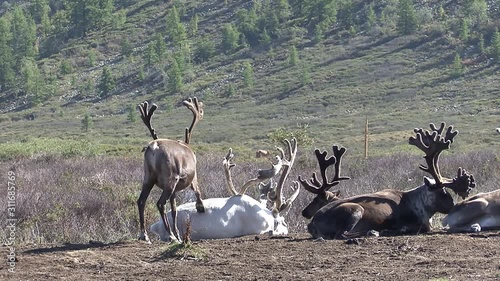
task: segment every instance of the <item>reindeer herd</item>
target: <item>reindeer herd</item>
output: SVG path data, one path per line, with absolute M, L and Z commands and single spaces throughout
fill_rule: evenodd
M 432 177 L 424 177 L 423 184 L 410 190 L 384 189 L 373 193 L 341 198 L 339 190 L 329 190 L 341 183 L 348 184 L 349 177 L 341 176 L 341 162 L 347 148 L 332 146 L 333 156 L 318 149 L 314 150 L 319 166 L 320 179 L 315 172 L 309 180 L 300 176 L 290 187 L 292 195 L 285 199 L 283 188 L 294 163 L 297 152 L 297 140 L 284 140 L 285 149 L 277 147 L 279 154 L 274 157 L 276 163 L 268 169 L 258 170 L 256 177 L 246 181 L 238 192 L 233 182 L 231 172 L 234 155 L 230 148 L 222 163 L 226 181 L 226 187 L 232 196 L 224 198 L 212 198 L 202 199 L 196 172 L 196 156 L 189 145 L 193 128 L 203 117 L 203 103 L 194 98 L 182 102 L 194 114 L 190 128 L 186 128 L 184 141 L 159 138 L 150 121 L 157 106 L 146 102 L 139 104 L 140 114 L 153 139 L 144 149 L 144 176 L 141 193 L 137 202 L 139 212 L 140 230 L 139 239 L 150 242 L 145 228 L 144 215 L 145 203 L 154 185 L 163 189 L 157 204 L 161 219 L 151 225 L 150 230 L 164 241 L 192 240 L 230 238 L 256 234 L 285 235 L 288 231 L 285 215 L 300 192 L 300 186 L 317 196 L 302 211 L 302 217 L 310 220 L 307 230 L 314 239 L 346 239 L 367 236 L 415 234 L 430 232 L 432 219 L 435 213 L 446 214 L 441 224 L 450 232 L 476 232 L 500 228 L 500 190 L 468 196 L 476 189 L 475 178 L 460 166 L 454 179 L 442 176 L 439 167 L 439 156 L 445 150 L 449 149 L 458 133 L 452 126 L 430 124 L 430 130 L 414 129 L 415 135 L 409 138 L 409 144 L 415 146 L 423 152 L 426 164 L 419 167 Z M 197 201 L 176 206 L 176 193 L 189 187 L 194 190 Z M 258 200 L 245 194 L 248 188 L 257 185 L 260 195 Z M 257 157 L 272 157 L 271 151 L 258 151 Z M 463 200 L 456 203 L 451 192 L 460 196 Z M 166 200 L 170 201 L 170 211 L 165 212 Z M 279 175 L 279 179 L 276 184 L 273 179 Z

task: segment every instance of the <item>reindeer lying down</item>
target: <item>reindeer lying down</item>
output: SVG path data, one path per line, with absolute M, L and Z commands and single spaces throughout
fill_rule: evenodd
M 442 223 L 444 227 L 448 227 L 448 232 L 477 232 L 485 230 L 489 230 L 500 229 L 500 189 L 494 191 L 483 193 L 479 193 L 456 204 L 449 213 L 443 220 Z
M 223 166 L 227 181 L 227 186 L 233 196 L 226 198 L 210 198 L 202 200 L 205 208 L 205 213 L 197 212 L 196 202 L 186 203 L 177 207 L 177 219 L 182 238 L 189 226 L 190 240 L 213 239 L 230 238 L 248 235 L 262 234 L 283 235 L 288 234 L 288 229 L 283 215 L 289 208 L 298 195 L 300 189 L 298 182 L 294 182 L 293 194 L 285 201 L 282 194 L 282 188 L 295 159 L 297 145 L 293 138 L 292 143 L 287 141 L 289 154 L 286 160 L 283 149 L 279 149 L 283 157 L 277 157 L 278 163 L 268 170 L 260 170 L 257 177 L 248 181 L 243 185 L 241 194 L 237 193 L 232 182 L 230 170 L 234 165 L 231 161 L 233 157 L 231 149 L 223 161 Z M 164 241 L 170 241 L 170 236 L 164 227 L 161 219 L 149 227 L 151 231 L 155 233 Z M 244 194 L 249 184 L 259 182 L 260 201 Z M 277 185 L 273 185 L 272 178 L 280 172 L 283 165 L 283 171 Z M 267 207 L 267 197 L 273 203 L 271 211 Z M 171 222 L 172 216 L 169 211 L 166 218 Z M 269 179 L 268 184 L 261 183 Z
M 360 195 L 342 199 L 337 198 L 339 193 L 327 191 L 341 181 L 349 178 L 340 176 L 340 167 L 341 159 L 346 149 L 333 146 L 334 156 L 327 158 L 325 152 L 316 151 L 323 181 L 322 184 L 314 173 L 311 180 L 304 180 L 299 176 L 299 180 L 305 189 L 317 195 L 315 199 L 303 210 L 302 215 L 307 218 L 312 218 L 308 226 L 308 231 L 314 238 L 337 239 L 356 237 L 382 232 L 386 235 L 424 233 L 430 231 L 431 219 L 436 212 L 449 213 L 453 208 L 455 204 L 454 200 L 447 188 L 465 198 L 475 186 L 474 178 L 461 168 L 458 169 L 457 177 L 451 180 L 441 176 L 438 165 L 439 156 L 442 151 L 448 149 L 454 138 L 458 133 L 451 126 L 443 133 L 446 124 L 442 123 L 440 129 L 431 124 L 432 131 L 420 129 L 415 129 L 416 136 L 409 139 L 410 144 L 415 145 L 425 153 L 426 167 L 421 164 L 420 168 L 432 175 L 433 179 L 424 177 L 424 185 L 405 191 L 388 189 L 369 194 Z M 326 174 L 326 169 L 335 163 L 335 174 L 332 180 L 328 181 Z

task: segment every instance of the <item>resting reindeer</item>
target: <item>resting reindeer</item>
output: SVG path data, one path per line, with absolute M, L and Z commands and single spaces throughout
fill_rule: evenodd
M 500 189 L 493 191 L 484 193 L 480 193 L 456 204 L 446 217 L 443 219 L 442 224 L 449 227 L 449 232 L 477 232 L 487 230 L 500 229 Z
M 416 138 L 411 137 L 409 143 L 416 146 L 424 152 L 427 167 L 420 165 L 421 169 L 431 174 L 433 179 L 424 177 L 424 185 L 415 188 L 407 191 L 388 189 L 373 193 L 341 199 L 337 197 L 338 193 L 329 192 L 328 189 L 337 184 L 340 180 L 347 179 L 339 176 L 341 159 L 346 149 L 334 147 L 334 157 L 326 158 L 326 152 L 321 153 L 316 149 L 316 154 L 320 167 L 323 182 L 321 184 L 314 173 L 311 182 L 298 178 L 304 188 L 318 195 L 312 203 L 304 209 L 303 214 L 306 218 L 313 218 L 308 225 L 308 232 L 315 238 L 338 239 L 363 236 L 374 231 L 383 231 L 387 234 L 412 234 L 428 232 L 430 228 L 431 218 L 436 212 L 447 213 L 454 207 L 454 201 L 450 193 L 445 188 L 449 188 L 464 198 L 468 196 L 471 189 L 475 187 L 474 178 L 461 168 L 458 169 L 457 177 L 452 180 L 442 177 L 439 170 L 438 163 L 440 153 L 449 148 L 458 132 L 450 126 L 444 134 L 445 123 L 438 129 L 431 123 L 432 132 L 421 129 L 415 129 Z M 328 183 L 325 170 L 334 163 L 336 168 L 335 175 L 332 181 Z
M 188 203 L 178 206 L 178 214 L 179 228 L 184 232 L 190 226 L 191 240 L 230 238 L 248 235 L 270 233 L 274 235 L 284 235 L 288 233 L 287 225 L 281 214 L 285 212 L 296 198 L 299 192 L 299 182 L 294 182 L 293 194 L 285 201 L 283 197 L 282 188 L 295 159 L 297 144 L 294 139 L 291 143 L 287 141 L 288 149 L 288 159 L 285 155 L 284 151 L 280 149 L 284 168 L 277 185 L 273 185 L 272 180 L 265 184 L 260 183 L 259 187 L 262 199 L 269 198 L 273 204 L 272 210 L 267 209 L 264 199 L 260 202 L 249 196 L 242 193 L 238 194 L 235 189 L 232 180 L 230 170 L 234 165 L 231 161 L 233 157 L 232 150 L 227 154 L 223 162 L 224 172 L 226 176 L 228 189 L 233 196 L 226 198 L 212 198 L 204 199 L 205 213 L 196 212 L 194 203 Z M 163 221 L 159 220 L 150 227 L 151 231 L 159 235 L 161 240 L 168 241 L 169 237 L 162 226 Z M 168 219 L 172 218 L 167 214 Z
M 184 142 L 175 140 L 165 139 L 159 139 L 154 129 L 151 124 L 151 119 L 157 107 L 154 103 L 150 108 L 147 102 L 143 102 L 139 107 L 142 120 L 149 130 L 154 140 L 150 142 L 144 151 L 144 176 L 141 193 L 137 202 L 139 211 L 140 227 L 140 232 L 139 239 L 150 242 L 144 226 L 144 211 L 146 200 L 155 184 L 160 187 L 163 191 L 157 205 L 165 229 L 171 239 L 176 240 L 180 238 L 178 230 L 176 226 L 176 210 L 175 193 L 191 186 L 196 195 L 196 210 L 199 212 L 204 212 L 204 208 L 198 184 L 196 170 L 196 157 L 189 145 L 192 131 L 196 123 L 203 118 L 203 103 L 199 102 L 196 98 L 192 99 L 190 98 L 182 103 L 191 110 L 193 114 L 193 119 L 190 127 L 186 129 Z M 171 205 L 172 221 L 173 225 L 170 225 L 165 216 L 165 204 L 168 199 Z

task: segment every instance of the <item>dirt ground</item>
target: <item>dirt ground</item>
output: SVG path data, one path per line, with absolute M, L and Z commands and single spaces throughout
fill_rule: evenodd
M 276 237 L 271 237 L 264 235 L 243 237 L 234 239 L 212 240 L 193 242 L 190 247 L 176 248 L 155 240 L 152 245 L 136 241 L 127 241 L 109 244 L 91 241 L 87 244 L 37 245 L 16 246 L 17 261 L 14 273 L 8 272 L 8 265 L 1 263 L 0 280 L 124 280 L 390 280 L 427 280 L 441 278 L 445 280 L 500 280 L 500 231 L 494 231 L 477 234 L 452 234 L 436 233 L 427 235 L 371 238 L 343 241 L 314 241 L 305 233 Z M 4 253 L 8 251 L 5 246 Z

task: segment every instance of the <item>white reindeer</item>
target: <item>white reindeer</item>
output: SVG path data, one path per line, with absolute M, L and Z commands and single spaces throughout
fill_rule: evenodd
M 241 195 L 237 193 L 232 182 L 230 170 L 234 165 L 231 161 L 234 156 L 231 149 L 224 159 L 223 166 L 227 181 L 227 188 L 234 195 L 227 198 L 211 198 L 203 200 L 205 210 L 204 214 L 197 211 L 195 202 L 187 203 L 177 207 L 178 226 L 182 238 L 188 229 L 190 229 L 190 240 L 231 238 L 240 236 L 261 234 L 284 235 L 288 233 L 287 225 L 282 214 L 286 213 L 300 191 L 298 182 L 294 182 L 293 193 L 289 198 L 285 200 L 281 190 L 293 165 L 297 149 L 296 139 L 292 139 L 292 141 L 284 140 L 288 147 L 288 157 L 285 157 L 285 153 L 280 147 L 281 157 L 277 157 L 278 163 L 268 170 L 259 170 L 257 177 L 248 181 L 243 186 Z M 161 219 L 149 227 L 151 231 L 157 234 L 164 241 L 169 241 L 170 237 L 163 226 Z M 259 188 L 261 195 L 260 202 L 244 193 L 249 184 L 259 182 Z M 283 168 L 278 184 L 274 186 L 271 180 L 266 184 L 261 184 L 264 180 L 269 179 L 278 173 L 281 167 Z M 273 202 L 272 211 L 266 207 L 266 197 Z M 173 218 L 168 211 L 167 216 L 169 221 Z

